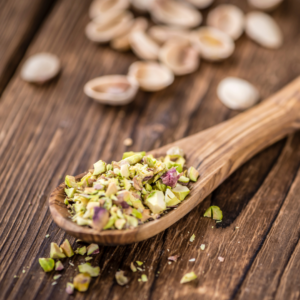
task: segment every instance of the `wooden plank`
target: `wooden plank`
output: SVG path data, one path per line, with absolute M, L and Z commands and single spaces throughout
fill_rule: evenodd
M 20 1 L 16 0 L 12 0 L 8 1 L 2 0 L 0 4 L 0 63 L 0 95 L 1 95 L 5 87 L 14 73 L 26 50 L 47 14 L 50 10 L 55 0 L 24 0 Z
M 42 88 L 24 83 L 18 77 L 19 69 L 3 95 L 0 105 L 0 195 L 1 212 L 0 217 L 0 290 L 2 299 L 68 299 L 64 285 L 78 272 L 64 259 L 65 269 L 56 286 L 51 285 L 54 272 L 48 274 L 42 273 L 37 258 L 49 256 L 50 241 L 61 243 L 67 235 L 52 222 L 47 202 L 50 191 L 61 182 L 64 174 L 78 174 L 90 167 L 100 157 L 105 160 L 117 159 L 124 150 L 149 150 L 211 126 L 235 114 L 226 109 L 215 96 L 215 90 L 219 80 L 228 75 L 240 76 L 253 82 L 265 97 L 280 88 L 300 73 L 298 19 L 299 3 L 292 0 L 286 1 L 281 10 L 276 10 L 275 17 L 282 26 L 286 42 L 284 47 L 277 51 L 262 49 L 244 37 L 237 42 L 237 50 L 231 59 L 219 64 L 201 63 L 201 68 L 194 74 L 176 79 L 174 84 L 166 90 L 153 94 L 140 92 L 134 102 L 122 108 L 114 108 L 97 104 L 86 98 L 81 89 L 87 80 L 100 75 L 112 73 L 126 73 L 128 66 L 137 59 L 130 53 L 118 53 L 106 47 L 98 47 L 86 40 L 83 30 L 88 20 L 89 1 L 65 0 L 57 4 L 26 54 L 26 57 L 39 51 L 48 51 L 58 55 L 62 61 L 63 71 L 58 79 Z M 300 162 L 299 151 L 299 134 L 286 141 L 282 141 L 262 152 L 234 174 L 214 193 L 186 217 L 164 232 L 144 242 L 124 247 L 102 247 L 92 263 L 101 267 L 101 276 L 93 281 L 87 294 L 76 293 L 75 298 L 97 299 L 180 298 L 228 299 L 234 296 L 272 226 L 295 176 Z M 216 227 L 212 221 L 199 217 L 211 203 L 221 206 L 225 216 L 224 227 Z M 130 261 L 144 260 L 149 282 L 143 283 L 137 281 L 141 273 L 132 274 L 129 268 Z M 118 286 L 114 280 L 114 274 L 119 269 L 124 269 L 130 278 L 129 288 Z M 199 280 L 187 285 L 178 285 L 183 274 L 192 270 L 199 274 Z M 176 263 L 168 265 L 167 256 L 180 253 L 182 258 Z M 135 141 L 132 147 L 124 147 L 123 140 L 129 136 Z M 84 260 L 78 256 L 71 259 L 76 266 Z M 192 232 L 196 234 L 195 243 L 188 243 Z M 222 264 L 216 259 L 220 255 L 226 258 Z M 206 244 L 206 249 L 203 253 L 199 248 L 202 243 Z M 68 236 L 74 247 L 78 247 L 73 239 Z M 196 263 L 188 262 L 195 256 Z M 51 238 L 44 238 L 48 232 Z M 240 226 L 236 232 L 234 226 Z

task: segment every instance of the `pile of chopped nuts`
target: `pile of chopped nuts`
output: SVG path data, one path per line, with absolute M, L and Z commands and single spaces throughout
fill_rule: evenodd
M 114 229 L 121 230 L 133 228 L 145 223 L 159 218 L 169 210 L 178 206 L 187 196 L 190 192 L 188 185 L 190 181 L 196 182 L 199 176 L 198 171 L 193 167 L 185 169 L 185 160 L 183 150 L 177 147 L 173 147 L 167 151 L 167 155 L 156 159 L 151 155 L 146 155 L 145 152 L 125 152 L 121 161 L 108 164 L 101 160 L 94 164 L 94 169 L 90 171 L 78 181 L 72 176 L 66 176 L 65 183 L 67 187 L 65 190 L 66 196 L 65 203 L 69 209 L 73 221 L 82 226 L 89 226 L 98 231 Z

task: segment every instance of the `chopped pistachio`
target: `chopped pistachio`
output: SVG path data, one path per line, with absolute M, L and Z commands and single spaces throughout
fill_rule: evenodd
M 72 198 L 73 197 L 75 192 L 75 188 L 68 188 L 70 189 L 65 188 L 65 190 L 64 190 L 66 194 L 69 198 Z
M 223 218 L 223 214 L 221 210 L 218 206 L 213 206 L 209 207 L 206 211 L 205 210 L 204 217 L 208 217 L 213 219 L 216 220 L 222 220 Z
M 22 273 L 25 273 L 26 271 L 27 270 L 23 270 Z
M 81 292 L 83 292 L 87 291 L 88 288 L 91 280 L 91 278 L 90 274 L 86 273 L 81 273 L 77 275 L 76 275 L 73 281 L 74 288 Z
M 53 285 L 53 286 L 57 284 L 57 282 L 55 280 L 54 283 L 53 281 L 51 285 Z
M 89 264 L 91 263 L 84 263 L 86 264 L 79 265 L 78 268 L 80 273 L 86 273 L 90 274 L 91 277 L 95 277 L 99 276 L 100 270 L 100 268 L 98 267 L 93 267 Z
M 166 204 L 168 207 L 176 205 L 180 203 L 180 201 L 170 189 L 167 189 L 165 194 L 165 198 Z
M 132 215 L 135 217 L 139 219 L 143 219 L 141 218 L 143 217 L 141 212 L 140 212 L 136 209 L 132 209 Z
M 144 274 L 142 274 L 141 279 L 142 282 L 147 282 L 148 280 L 147 276 Z
M 197 279 L 197 275 L 193 272 L 191 272 L 186 274 L 185 274 L 181 280 L 180 282 L 181 284 L 184 283 L 189 282 L 193 280 Z
M 68 282 L 66 286 L 66 292 L 69 294 L 73 294 L 74 292 L 74 285 L 72 283 Z
M 85 256 L 85 261 L 89 261 L 93 259 L 93 257 L 87 256 L 86 258 Z
M 106 163 L 104 161 L 100 160 L 94 164 L 94 170 L 93 175 L 96 176 L 94 175 L 99 175 L 105 172 L 106 170 Z
M 117 273 L 116 271 L 115 277 L 118 284 L 122 286 L 127 284 L 129 281 L 127 277 L 125 276 L 124 275 L 124 271 L 118 271 Z
M 200 248 L 201 250 L 205 250 L 205 244 L 201 244 Z
M 50 257 L 54 259 L 61 259 L 66 257 L 66 256 L 63 252 L 62 250 L 56 243 L 52 242 L 51 244 L 50 253 Z
M 87 248 L 87 255 L 95 254 L 95 252 L 99 251 L 99 246 L 96 244 L 90 244 Z
M 142 264 L 144 263 L 140 261 L 136 261 L 136 263 L 140 266 L 144 265 Z
M 145 271 L 141 268 L 137 267 L 137 271 L 138 270 L 142 272 Z
M 165 198 L 163 192 L 159 191 L 152 191 L 146 200 L 146 204 L 150 209 L 153 213 L 159 213 L 165 210 L 166 209 L 166 205 Z
M 55 265 L 55 263 L 53 259 L 51 258 L 39 258 L 39 263 L 45 272 L 49 272 L 53 270 Z
M 64 269 L 64 267 L 61 261 L 58 260 L 55 264 L 55 269 L 56 271 L 60 271 Z
M 181 184 L 177 184 L 175 188 L 173 189 L 172 190 L 172 191 L 177 198 L 181 201 L 185 199 L 186 197 L 190 192 L 190 189 L 189 191 L 188 187 L 180 185 Z
M 75 250 L 75 253 L 78 254 L 82 255 L 82 256 L 86 254 L 87 250 L 86 246 L 82 246 L 84 247 L 78 248 Z
M 55 280 L 59 279 L 62 275 L 60 274 L 56 275 L 52 278 Z
M 67 257 L 72 257 L 74 254 L 72 247 L 69 242 L 67 238 L 60 247 L 64 253 Z
M 47 233 L 45 237 L 48 238 L 51 236 L 48 234 Z
M 190 238 L 190 242 L 193 242 L 195 239 L 195 234 L 193 234 Z
M 133 272 L 136 272 L 137 270 L 137 268 L 135 267 L 133 262 L 131 262 L 130 267 Z
M 190 167 L 188 170 L 188 174 L 187 174 L 191 181 L 192 181 L 196 182 L 199 176 L 199 172 L 193 167 Z

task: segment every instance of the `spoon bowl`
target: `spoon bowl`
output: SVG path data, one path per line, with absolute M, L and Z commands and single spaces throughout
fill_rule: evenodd
M 73 222 L 64 203 L 65 195 L 64 191 L 65 183 L 60 184 L 52 193 L 49 200 L 50 210 L 53 218 L 57 225 L 72 235 L 86 242 L 104 245 L 123 245 L 138 242 L 149 238 L 161 232 L 182 218 L 202 201 L 239 167 L 261 150 L 300 128 L 300 77 L 299 77 L 280 91 L 253 108 L 229 120 L 196 134 L 148 152 L 156 157 L 163 156 L 170 147 L 177 146 L 183 149 L 186 157 L 186 165 L 195 167 L 201 175 L 196 183 L 190 184 L 191 191 L 189 196 L 182 202 L 177 209 L 173 209 L 159 219 L 141 225 L 133 229 L 123 230 L 106 230 L 99 232 L 86 226 L 80 226 Z M 86 174 L 77 175 L 78 180 Z

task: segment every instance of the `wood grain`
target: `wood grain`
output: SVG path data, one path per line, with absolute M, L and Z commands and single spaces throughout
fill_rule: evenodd
M 193 74 L 176 79 L 173 85 L 165 90 L 154 94 L 139 92 L 136 100 L 126 107 L 114 108 L 97 104 L 85 97 L 82 91 L 85 81 L 100 75 L 116 73 L 126 74 L 129 65 L 137 58 L 131 53 L 118 53 L 106 47 L 99 47 L 86 40 L 83 29 L 88 21 L 88 8 L 91 1 L 71 0 L 57 1 L 49 17 L 43 24 L 27 52 L 25 58 L 39 51 L 48 51 L 58 55 L 63 63 L 63 73 L 53 82 L 43 87 L 32 86 L 21 81 L 18 76 L 19 68 L 4 91 L 0 104 L 0 203 L 1 207 L 0 220 L 0 299 L 178 299 L 229 299 L 242 297 L 248 283 L 247 274 L 251 267 L 271 233 L 274 222 L 279 215 L 298 171 L 300 162 L 299 150 L 300 138 L 297 134 L 275 144 L 257 155 L 231 176 L 213 193 L 181 220 L 160 234 L 143 242 L 121 247 L 100 247 L 100 253 L 90 262 L 101 267 L 101 275 L 92 281 L 88 292 L 70 297 L 64 291 L 66 283 L 77 274 L 77 265 L 84 261 L 83 257 L 72 258 L 76 268 L 69 265 L 69 259 L 64 260 L 65 269 L 56 286 L 51 285 L 54 273 L 44 274 L 38 263 L 38 258 L 49 256 L 50 242 L 56 242 L 60 244 L 66 236 L 76 248 L 75 240 L 57 227 L 52 220 L 47 203 L 51 191 L 62 182 L 65 174 L 80 174 L 100 158 L 107 160 L 118 159 L 125 150 L 148 150 L 157 148 L 215 125 L 238 114 L 229 110 L 220 103 L 215 94 L 217 84 L 223 78 L 229 75 L 242 77 L 256 85 L 264 98 L 278 90 L 300 74 L 300 59 L 299 55 L 300 39 L 299 1 L 287 0 L 272 14 L 283 29 L 285 43 L 281 49 L 274 51 L 261 48 L 244 36 L 237 43 L 237 50 L 229 60 L 216 64 L 202 62 L 199 70 Z M 267 295 L 280 299 L 281 295 L 288 298 L 298 294 L 297 285 L 290 286 L 290 278 L 296 278 L 298 246 L 293 253 L 291 245 L 286 254 L 284 246 L 278 249 L 287 265 L 276 291 Z M 225 220 L 222 226 L 201 217 L 206 208 L 212 204 L 219 205 L 224 212 Z M 142 273 L 131 273 L 129 266 L 131 261 L 144 260 L 149 281 L 145 283 L 137 282 Z M 119 269 L 124 270 L 130 279 L 128 287 L 117 286 L 113 275 Z M 183 274 L 195 270 L 200 280 L 184 285 L 178 284 Z M 261 291 L 260 298 L 267 294 L 269 281 L 257 279 L 255 289 Z M 181 257 L 177 263 L 168 264 L 167 256 L 180 253 Z M 124 147 L 123 140 L 130 136 L 134 142 L 132 147 Z M 247 4 L 237 0 L 232 2 L 248 11 Z M 288 218 L 285 228 L 290 228 L 295 222 L 293 218 Z M 193 244 L 188 241 L 193 232 L 197 236 Z M 293 232 L 285 231 L 286 240 L 291 239 Z M 282 263 L 274 262 L 272 267 L 284 268 Z M 223 264 L 217 260 L 218 255 L 225 258 Z M 199 247 L 203 242 L 207 246 L 204 252 Z M 197 258 L 194 263 L 187 261 L 192 258 Z M 247 299 L 256 299 L 253 295 Z M 295 211 L 300 209 L 296 204 Z
M 199 180 L 190 186 L 191 192 L 186 200 L 182 202 L 177 209 L 172 210 L 161 218 L 129 230 L 110 230 L 100 232 L 92 228 L 80 226 L 70 220 L 70 215 L 64 201 L 66 197 L 65 190 L 67 186 L 63 183 L 56 188 L 51 194 L 49 200 L 50 211 L 57 225 L 75 237 L 89 243 L 96 243 L 102 245 L 123 245 L 142 241 L 160 233 L 183 217 L 200 203 L 239 167 L 261 150 L 300 128 L 300 76 L 280 91 L 253 108 L 229 120 L 201 132 L 148 152 L 155 157 L 160 157 L 165 155 L 168 149 L 174 146 L 180 147 L 185 153 L 187 166 L 194 166 L 200 174 Z M 86 173 L 77 176 L 77 180 L 81 179 Z
M 7 1 L 3 0 L 0 3 L 0 58 L 1 56 L 0 65 L 0 95 L 1 95 L 5 87 L 11 78 L 22 58 L 28 46 L 32 40 L 40 25 L 50 11 L 55 0 L 24 0 L 20 1 L 16 0 L 11 0 Z

